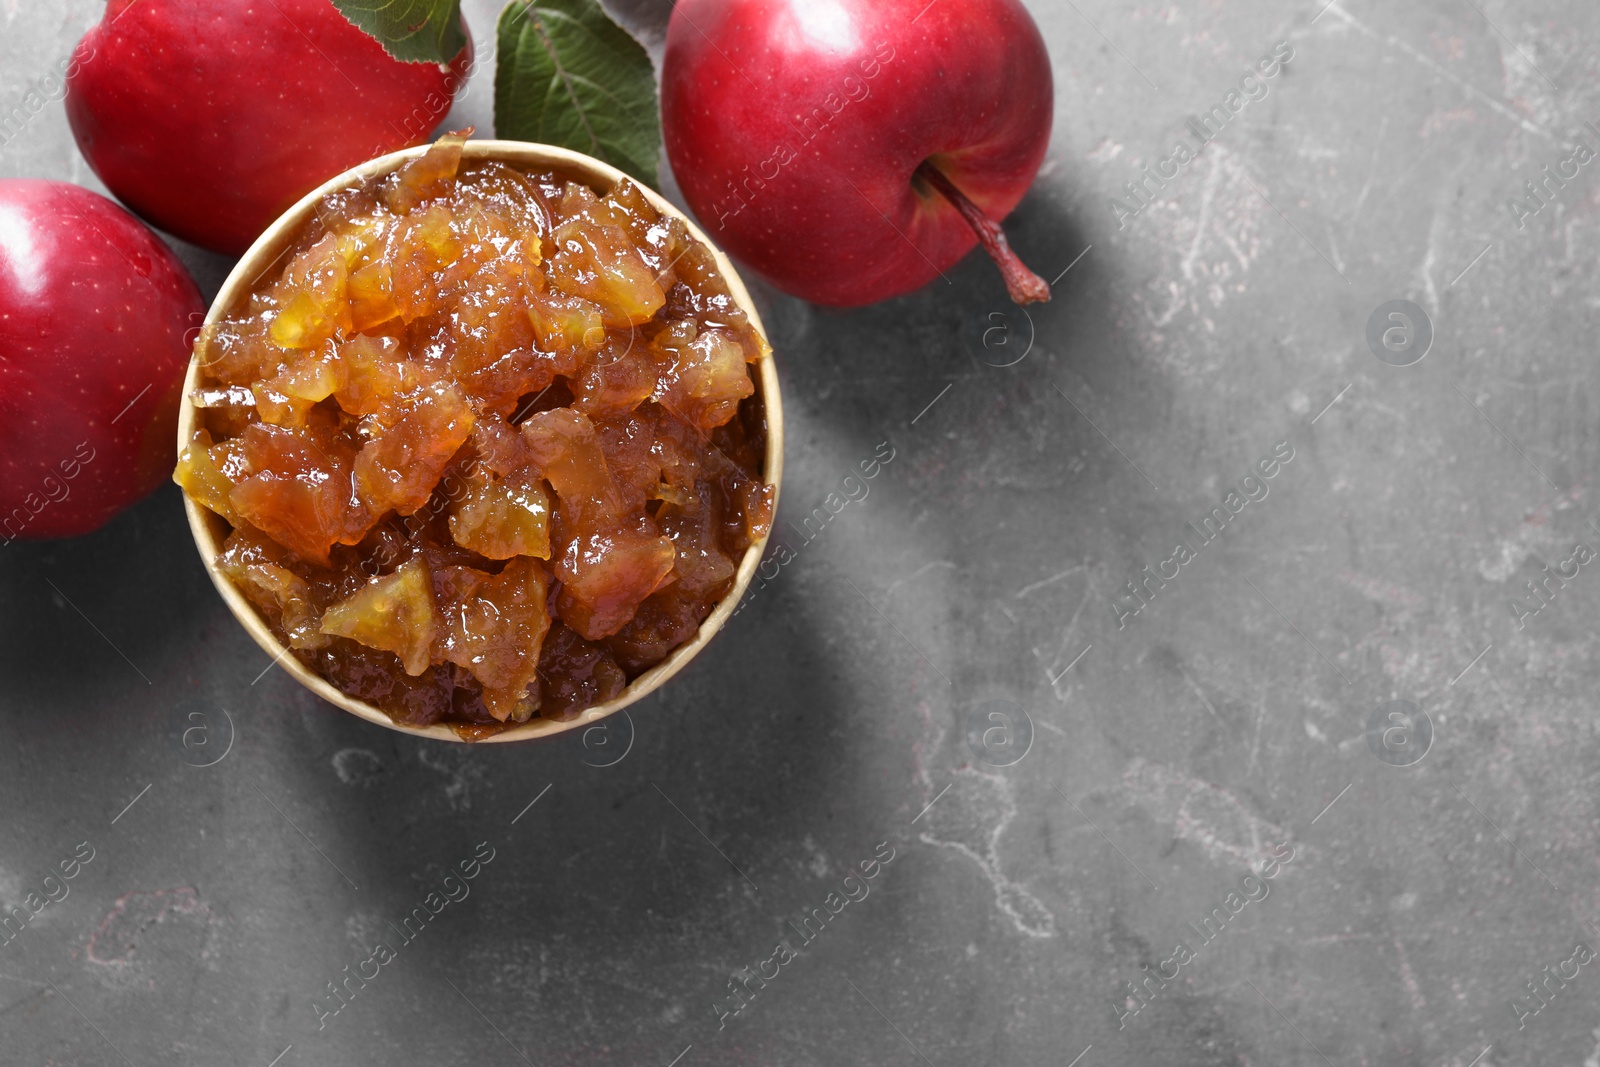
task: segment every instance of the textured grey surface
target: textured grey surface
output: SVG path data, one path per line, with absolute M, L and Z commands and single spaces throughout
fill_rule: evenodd
M 797 556 L 677 682 L 633 710 L 632 750 L 620 735 L 489 750 L 419 744 L 323 706 L 269 666 L 206 583 L 171 487 L 84 540 L 0 548 L 1 904 L 16 905 L 85 840 L 95 858 L 0 956 L 0 1060 L 8 1064 L 623 1064 L 1141 1065 L 1600 1065 L 1600 976 L 1585 966 L 1534 1016 L 1528 983 L 1599 940 L 1594 629 L 1600 577 L 1587 568 L 1521 629 L 1509 602 L 1581 542 L 1600 546 L 1592 495 L 1600 171 L 1588 166 L 1522 230 L 1506 201 L 1600 117 L 1599 11 L 1580 0 L 1366 0 L 1159 4 L 1033 2 L 1057 64 L 1057 128 L 1044 176 L 1010 224 L 1015 244 L 1048 278 L 1075 264 L 1031 322 L 1010 308 L 988 263 L 973 257 L 926 291 L 867 311 L 832 313 L 765 292 L 791 429 L 780 530 Z M 1279 40 L 1295 49 L 1286 70 L 1123 229 L 1107 204 Z M 0 106 L 20 99 L 95 18 L 95 4 L 0 0 Z M 730 975 L 761 960 L 882 841 L 896 852 L 870 885 L 719 1032 Z M 0 173 L 93 181 L 53 101 L 0 154 Z M 1364 340 L 1369 314 L 1390 299 L 1416 302 L 1437 330 L 1430 354 L 1409 368 L 1381 363 Z M 970 713 L 1009 700 L 1032 721 L 1032 747 L 1009 767 L 979 763 L 965 738 Z M 1391 766 L 1368 747 L 1368 717 L 1394 698 L 1415 702 L 1434 730 L 1422 762 Z M 1295 456 L 1209 545 L 1187 532 L 1281 441 Z M 496 857 L 411 945 L 391 929 L 483 841 Z M 808 542 L 798 523 L 885 441 L 896 455 L 869 491 Z M 382 939 L 398 957 L 319 1031 L 313 1000 Z M 1118 591 L 1184 537 L 1196 556 L 1119 630 Z M 1194 930 L 1281 841 L 1294 856 L 1209 944 Z M 1125 988 L 1184 941 L 1196 956 L 1119 1030 Z M 455 116 L 489 127 L 488 62 Z M 492 5 L 468 0 L 478 45 L 490 59 Z M 630 15 L 659 45 L 664 9 L 637 2 Z M 185 251 L 209 294 L 227 262 Z

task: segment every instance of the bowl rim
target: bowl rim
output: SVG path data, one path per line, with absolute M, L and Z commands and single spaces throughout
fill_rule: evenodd
M 324 700 L 368 722 L 417 737 L 467 744 L 508 743 L 550 737 L 594 724 L 630 706 L 659 689 L 701 651 L 733 615 L 762 560 L 772 531 L 748 547 L 737 569 L 734 585 L 700 626 L 693 638 L 673 650 L 665 659 L 633 679 L 618 697 L 590 708 L 569 720 L 535 718 L 481 739 L 466 739 L 444 722 L 422 727 L 399 724 L 376 706 L 345 694 L 301 663 L 273 634 L 257 610 L 215 563 L 226 521 L 183 493 L 188 523 L 208 575 L 237 620 L 264 651 L 296 681 Z M 748 317 L 763 344 L 755 366 L 757 391 L 768 426 L 763 478 L 773 489 L 774 509 L 781 490 L 784 431 L 781 396 L 771 347 L 757 307 L 731 261 L 684 212 L 654 190 L 598 159 L 562 147 L 517 141 L 487 139 L 466 141 L 463 162 L 499 161 L 523 169 L 551 170 L 586 184 L 604 196 L 622 179 L 633 180 L 657 212 L 683 220 L 692 236 L 711 250 L 732 297 Z M 337 175 L 300 199 L 261 234 L 234 266 L 209 307 L 203 325 L 211 326 L 235 308 L 296 243 L 324 197 L 394 171 L 405 162 L 423 155 L 432 145 L 423 144 L 377 157 Z M 186 449 L 199 420 L 192 396 L 199 383 L 200 361 L 191 351 L 179 413 L 177 453 Z

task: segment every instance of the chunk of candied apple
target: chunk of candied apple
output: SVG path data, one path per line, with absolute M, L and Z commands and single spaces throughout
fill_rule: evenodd
M 213 443 L 210 433 L 204 428 L 195 431 L 190 443 L 180 456 L 174 474 L 174 480 L 190 498 L 212 511 L 236 527 L 240 522 L 229 500 L 229 495 L 235 486 L 216 457 L 228 444 L 218 445 Z
M 527 444 L 520 433 L 505 419 L 494 416 L 481 416 L 475 423 L 469 440 L 480 465 L 493 474 L 508 475 L 525 467 L 532 458 Z
M 323 219 L 324 224 L 336 235 L 338 248 L 351 273 L 373 261 L 374 254 L 381 252 L 385 236 L 392 222 L 392 217 L 385 215 L 373 215 L 351 219 Z
M 569 295 L 580 297 L 600 305 L 608 327 L 623 328 L 648 322 L 665 303 L 665 295 L 649 267 L 622 228 L 595 224 L 585 219 L 570 219 L 557 227 L 552 237 L 555 253 L 549 257 L 548 280 L 553 287 Z
M 248 598 L 272 617 L 286 637 L 291 647 L 298 649 L 318 649 L 326 646 L 331 639 L 319 629 L 319 611 L 309 582 L 279 564 L 262 562 L 231 565 L 225 560 L 219 561 L 221 568 L 245 593 Z
M 496 477 L 478 465 L 467 478 L 465 493 L 452 504 L 448 520 L 452 538 L 459 545 L 492 560 L 505 560 L 520 556 L 548 559 L 550 554 L 550 504 L 540 480 L 525 470 L 507 477 Z
M 408 162 L 397 171 L 393 184 L 384 190 L 383 196 L 388 208 L 398 214 L 407 214 L 427 200 L 447 196 L 454 187 L 464 146 L 474 131 L 472 127 L 442 135 L 423 155 Z
M 418 213 L 408 217 L 397 231 L 389 264 L 392 272 L 391 293 L 403 321 L 408 323 L 435 313 L 441 305 L 442 293 L 438 275 L 463 256 L 465 246 L 452 225 L 453 215 L 443 203 L 434 202 Z
M 469 436 L 476 416 L 455 386 L 435 382 L 405 396 L 400 415 L 392 425 L 377 429 L 354 462 L 355 483 L 362 499 L 375 515 L 394 510 L 406 516 L 426 504 L 446 465 Z
M 348 374 L 343 362 L 339 359 L 335 342 L 329 339 L 315 350 L 295 353 L 275 377 L 255 384 L 251 390 L 255 407 L 262 421 L 279 426 L 301 428 L 306 426 L 310 411 L 319 402 L 346 386 Z
M 349 330 L 351 322 L 347 293 L 348 265 L 335 235 L 329 234 L 292 259 L 272 291 L 281 305 L 269 328 L 272 341 L 284 349 L 308 349 L 317 347 L 339 332 Z
M 255 408 L 262 421 L 277 426 L 289 428 L 303 428 L 307 425 L 309 413 L 315 406 L 314 402 L 292 397 L 282 392 L 273 381 L 257 382 L 251 389 Z
M 566 407 L 535 413 L 522 424 L 521 429 L 533 458 L 533 465 L 551 484 L 570 526 L 592 525 L 620 517 L 622 498 L 607 466 L 594 425 L 586 416 Z
M 401 343 L 393 337 L 361 335 L 339 346 L 339 361 L 345 369 L 345 385 L 335 391 L 335 397 L 342 410 L 355 416 L 382 415 L 392 410 L 397 395 L 417 388 L 420 383 L 416 367 L 406 359 Z
M 686 506 L 674 503 L 664 504 L 656 518 L 662 533 L 672 540 L 676 554 L 674 573 L 678 585 L 689 595 L 702 597 L 719 592 L 732 580 L 736 564 L 723 550 L 719 536 L 719 510 L 715 501 L 718 495 L 708 483 L 701 482 L 696 497 Z
M 618 528 L 586 533 L 574 538 L 554 569 L 563 586 L 556 605 L 561 619 L 587 639 L 598 640 L 616 633 L 634 614 L 640 603 L 663 584 L 672 572 L 675 556 L 673 542 L 667 537 L 638 530 Z
M 348 638 L 368 647 L 390 652 L 399 657 L 407 674 L 414 677 L 422 674 L 430 665 L 430 652 L 438 620 L 429 568 L 421 558 L 415 558 L 387 576 L 378 578 L 327 610 L 322 619 L 320 629 L 324 635 Z
M 580 371 L 571 383 L 576 408 L 595 420 L 628 415 L 658 389 L 657 369 L 642 340 L 624 333 L 609 340 L 604 348 L 582 364 Z M 640 357 L 630 358 L 633 346 L 640 350 Z
M 697 333 L 685 342 L 680 334 L 666 334 L 656 340 L 657 349 L 677 360 L 661 378 L 653 398 L 675 414 L 706 432 L 729 421 L 737 412 L 740 401 L 754 393 L 754 386 L 747 369 L 745 352 L 734 335 L 721 329 L 709 329 Z
M 596 427 L 607 466 L 629 512 L 642 512 L 650 500 L 662 498 L 662 458 L 657 449 L 657 429 L 660 412 L 653 404 L 631 412 L 626 418 L 602 420 Z
M 393 295 L 393 273 L 390 263 L 383 261 L 376 261 L 354 271 L 349 278 L 348 289 L 352 332 L 362 333 L 401 317 L 401 310 Z
M 270 327 L 270 337 L 281 348 L 290 349 L 310 347 L 323 337 L 332 335 L 332 324 L 320 312 L 314 300 L 309 294 L 302 292 L 293 295 L 286 306 L 277 314 Z
M 194 356 L 211 384 L 248 386 L 277 372 L 285 356 L 284 350 L 269 339 L 270 326 L 267 315 L 258 315 L 242 321 L 223 321 L 202 328 L 195 341 Z
M 673 219 L 671 224 L 672 238 L 667 250 L 673 287 L 668 302 L 673 314 L 683 314 L 710 321 L 742 331 L 748 329 L 748 317 L 731 296 L 716 256 L 709 247 L 694 238 L 680 220 Z
M 598 194 L 585 183 L 573 181 L 566 181 L 561 184 L 559 198 L 557 202 L 557 212 L 559 217 L 573 217 L 581 215 L 596 208 L 600 201 Z
M 519 396 L 546 387 L 558 371 L 554 361 L 536 349 L 537 336 L 525 307 L 521 278 L 496 264 L 475 273 L 466 289 L 451 300 L 448 326 L 439 331 L 440 347 L 449 357 L 450 369 L 481 408 L 509 414 L 515 410 Z
M 286 395 L 304 401 L 320 402 L 348 385 L 348 372 L 338 353 L 337 345 L 329 340 L 313 352 L 308 352 L 293 362 L 273 380 L 273 386 Z
M 340 236 L 342 246 L 347 247 L 353 237 L 363 242 L 382 227 L 388 216 L 380 207 L 374 188 L 364 182 L 355 186 L 326 196 L 315 205 L 315 226 L 322 233 L 332 233 Z
M 603 310 L 599 305 L 583 298 L 559 293 L 533 293 L 528 294 L 528 314 L 541 348 L 547 351 L 596 350 L 603 344 L 606 336 Z
M 229 503 L 238 515 L 302 558 L 325 567 L 330 565 L 329 552 L 334 543 L 356 544 L 375 518 L 352 499 L 352 471 L 355 458 L 354 448 L 319 426 L 298 430 L 252 423 L 242 436 L 245 462 L 252 473 L 230 490 Z
M 776 493 L 773 486 L 753 481 L 741 483 L 735 495 L 743 520 L 739 533 L 739 540 L 745 547 L 770 534 L 772 527 Z
M 217 560 L 218 569 L 233 581 L 288 641 L 292 648 L 319 649 L 329 644 L 330 639 L 318 630 L 322 609 L 310 582 L 290 569 L 289 553 L 253 527 L 241 526 L 230 533 Z
M 497 160 L 474 164 L 469 172 L 461 176 L 457 186 L 458 196 L 468 197 L 491 206 L 511 221 L 518 232 L 539 235 L 549 231 L 550 213 L 546 195 L 533 177 Z
M 658 273 L 669 268 L 668 246 L 674 239 L 675 233 L 670 223 L 662 218 L 648 200 L 640 186 L 632 180 L 623 179 L 600 201 L 598 207 L 609 221 L 623 228 L 648 262 L 653 259 L 652 269 Z M 589 209 L 589 214 L 599 214 L 595 209 Z
M 538 692 L 529 693 L 529 686 L 537 680 L 541 648 L 551 621 L 546 605 L 547 573 L 535 559 L 513 559 L 497 577 L 460 567 L 463 577 L 449 583 L 454 594 L 442 607 L 445 622 L 440 632 L 442 658 L 470 671 L 482 685 L 485 705 L 497 721 L 526 721 L 539 706 Z

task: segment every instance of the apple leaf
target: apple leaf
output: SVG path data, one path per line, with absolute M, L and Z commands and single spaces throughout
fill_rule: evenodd
M 495 119 L 497 137 L 558 145 L 602 159 L 652 186 L 656 185 L 661 136 L 654 69 L 644 48 L 608 16 L 596 0 L 512 0 L 501 14 L 498 26 Z
M 391 56 L 401 61 L 448 63 L 458 55 L 467 43 L 460 12 L 460 0 L 332 0 L 346 19 L 377 40 Z

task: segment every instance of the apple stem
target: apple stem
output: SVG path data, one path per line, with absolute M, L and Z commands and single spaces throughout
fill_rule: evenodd
M 1002 226 L 974 203 L 929 161 L 925 159 L 915 173 L 943 195 L 961 214 L 974 231 L 983 247 L 999 268 L 1010 296 L 1019 305 L 1051 300 L 1050 285 L 1026 265 L 1011 248 Z

